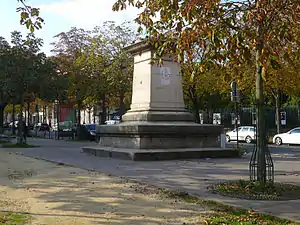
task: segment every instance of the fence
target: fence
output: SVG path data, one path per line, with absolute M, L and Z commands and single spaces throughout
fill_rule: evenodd
M 203 111 L 200 115 L 201 121 L 204 123 L 209 123 L 220 124 L 227 128 L 234 128 L 234 116 L 235 110 L 230 108 L 224 108 L 222 109 L 216 109 L 208 113 Z M 281 130 L 287 130 L 295 127 L 300 126 L 300 118 L 298 118 L 298 107 L 288 106 L 290 107 L 286 107 L 279 109 L 283 117 L 281 123 Z M 256 116 L 255 115 L 255 108 L 239 108 L 239 125 L 244 126 L 248 126 L 255 125 Z M 265 122 L 268 130 L 276 130 L 276 124 L 275 107 L 265 107 Z

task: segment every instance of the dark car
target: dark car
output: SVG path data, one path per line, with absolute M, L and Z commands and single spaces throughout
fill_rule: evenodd
M 9 124 L 11 123 L 5 122 L 3 124 L 3 128 L 9 128 L 10 127 Z
M 96 140 L 96 124 L 85 124 L 82 126 L 85 126 L 86 130 L 89 132 L 90 140 Z
M 49 132 L 50 131 L 50 127 L 49 124 L 45 123 L 39 123 L 34 126 L 34 130 L 41 131 L 48 131 Z

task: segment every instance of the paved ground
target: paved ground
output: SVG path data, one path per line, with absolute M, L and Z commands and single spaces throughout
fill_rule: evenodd
M 0 151 L 0 203 L 1 217 L 3 216 L 3 212 L 8 211 L 31 214 L 31 217 L 27 224 L 34 225 L 112 225 L 171 225 L 194 224 L 203 224 L 205 217 L 209 212 L 201 204 L 191 204 L 175 199 L 167 198 L 163 198 L 155 188 L 150 188 L 143 185 L 136 184 L 120 178 L 106 175 L 102 173 L 92 172 L 78 168 L 58 165 L 42 160 L 35 159 L 2 151 Z M 15 221 L 11 221 L 7 224 L 22 224 Z
M 244 179 L 248 179 L 248 164 L 250 155 L 240 159 L 224 159 L 168 161 L 148 162 L 136 162 L 87 156 L 81 152 L 81 147 L 97 144 L 89 142 L 86 143 L 38 139 L 30 140 L 30 144 L 35 144 L 41 146 L 40 148 L 24 149 L 7 149 L 6 151 L 20 152 L 25 155 L 68 164 L 85 169 L 94 170 L 114 175 L 138 180 L 156 185 L 178 190 L 185 191 L 206 198 L 224 202 L 241 207 L 251 207 L 259 211 L 273 214 L 280 217 L 289 218 L 300 221 L 300 215 L 299 211 L 300 205 L 300 200 L 286 201 L 252 201 L 232 199 L 209 194 L 206 190 L 207 185 L 220 181 L 229 180 Z M 276 181 L 281 182 L 287 182 L 300 185 L 300 149 L 297 147 L 288 147 L 287 150 L 277 148 L 271 151 L 275 153 L 273 156 L 275 164 L 276 174 Z
M 270 151 L 271 152 L 277 154 L 295 154 L 299 156 L 300 156 L 300 145 L 294 145 L 288 146 L 290 145 L 284 145 L 278 146 L 274 144 L 269 144 L 268 147 Z M 254 144 L 247 144 L 242 142 L 240 145 L 241 146 L 247 149 L 248 152 L 252 152 L 255 146 Z M 231 142 L 226 144 L 227 147 L 231 147 L 235 148 L 236 146 L 236 142 Z

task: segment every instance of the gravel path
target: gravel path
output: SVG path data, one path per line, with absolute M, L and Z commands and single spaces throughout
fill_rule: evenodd
M 168 224 L 172 225 L 195 224 L 200 222 L 199 213 L 204 213 L 204 210 L 199 205 L 189 204 L 175 200 L 169 199 L 161 199 L 155 191 L 143 192 L 143 186 L 128 182 L 124 179 L 109 176 L 95 172 L 91 172 L 76 168 L 63 166 L 6 152 L 0 152 L 0 206 L 2 211 L 27 212 L 32 215 L 32 220 L 29 224 L 42 225 L 51 225 L 55 224 L 74 225 L 94 224 L 129 225 L 141 225 Z

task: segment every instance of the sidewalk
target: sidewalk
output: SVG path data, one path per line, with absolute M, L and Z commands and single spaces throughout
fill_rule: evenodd
M 90 141 L 86 143 L 78 142 L 60 141 L 50 140 L 37 139 L 29 141 L 29 144 L 39 145 L 41 148 L 23 149 L 7 149 L 6 151 L 20 152 L 26 156 L 42 158 L 43 159 L 71 165 L 77 167 L 96 171 L 137 180 L 158 186 L 188 192 L 203 198 L 219 201 L 236 206 L 246 208 L 252 208 L 261 212 L 270 213 L 279 217 L 300 221 L 300 200 L 286 201 L 254 201 L 235 199 L 209 194 L 206 190 L 207 186 L 219 181 L 244 179 L 248 179 L 248 166 L 249 158 L 235 159 L 188 160 L 174 161 L 139 162 L 127 161 L 89 156 L 81 153 L 81 147 L 91 145 Z M 300 167 L 299 158 L 291 154 L 287 155 L 276 155 L 274 159 L 276 175 L 275 176 L 276 182 L 287 182 L 300 185 Z

